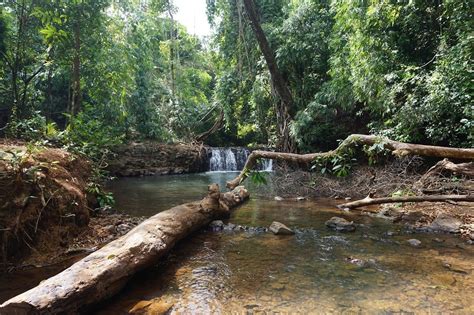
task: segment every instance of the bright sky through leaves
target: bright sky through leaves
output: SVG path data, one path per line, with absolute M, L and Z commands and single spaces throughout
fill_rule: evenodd
M 190 34 L 194 34 L 201 37 L 210 35 L 211 33 L 210 25 L 209 25 L 206 13 L 206 0 L 176 0 L 172 3 L 179 9 L 175 17 L 181 24 L 185 26 Z

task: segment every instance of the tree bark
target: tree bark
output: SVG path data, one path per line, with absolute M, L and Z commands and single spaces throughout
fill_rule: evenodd
M 328 158 L 337 155 L 349 147 L 361 145 L 372 145 L 376 143 L 383 143 L 385 149 L 391 151 L 395 155 L 400 156 L 411 155 L 415 155 L 444 158 L 465 159 L 474 160 L 474 149 L 469 148 L 456 148 L 415 144 L 405 143 L 379 137 L 372 135 L 367 135 L 353 134 L 348 137 L 334 150 L 326 152 L 305 154 L 300 154 L 264 151 L 253 151 L 249 156 L 242 172 L 234 179 L 226 183 L 227 187 L 231 189 L 236 187 L 248 177 L 248 173 L 255 167 L 257 160 L 262 158 L 297 163 L 310 164 L 317 158 Z
M 474 162 L 456 164 L 452 162 L 445 158 L 429 169 L 420 179 L 420 181 L 423 181 L 429 177 L 439 175 L 444 171 L 448 171 L 460 175 L 465 175 L 470 177 L 474 177 Z
M 260 24 L 253 0 L 243 0 L 243 4 L 261 51 L 264 57 L 270 73 L 272 84 L 281 101 L 277 106 L 277 117 L 279 128 L 279 142 L 277 147 L 280 151 L 287 152 L 294 152 L 295 148 L 294 143 L 289 131 L 289 124 L 291 120 L 290 111 L 293 106 L 293 98 L 286 81 L 280 71 L 278 67 L 274 53 L 270 46 L 263 30 Z
M 181 205 L 162 212 L 148 219 L 120 238 L 112 242 L 81 260 L 57 275 L 42 282 L 38 286 L 15 297 L 0 305 L 0 314 L 42 314 L 75 313 L 87 307 L 111 296 L 118 292 L 132 275 L 139 271 L 156 263 L 158 259 L 164 256 L 177 242 L 193 232 L 206 225 L 214 218 L 227 215 L 230 209 L 235 207 L 245 201 L 248 197 L 248 193 L 242 186 L 231 192 L 220 194 L 218 184 L 209 185 L 209 195 L 200 201 Z
M 474 195 L 430 195 L 428 196 L 415 196 L 393 197 L 389 197 L 375 198 L 367 197 L 363 199 L 339 205 L 338 204 L 338 208 L 345 209 L 352 209 L 370 205 L 390 203 L 411 202 L 422 202 L 427 201 L 431 202 L 448 201 L 467 201 L 474 202 Z
M 80 75 L 81 61 L 81 53 L 80 24 L 79 19 L 80 11 L 76 20 L 73 25 L 74 47 L 75 52 L 74 53 L 72 72 L 72 89 L 71 106 L 70 113 L 73 117 L 81 110 L 82 104 L 82 96 L 80 80 L 81 74 Z

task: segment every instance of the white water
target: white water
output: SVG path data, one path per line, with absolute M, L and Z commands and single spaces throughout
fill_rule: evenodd
M 238 171 L 242 170 L 248 157 L 250 153 L 249 149 L 236 147 L 234 148 L 211 148 L 211 156 L 209 162 L 209 171 Z M 258 169 L 265 171 L 272 171 L 273 161 L 265 159 L 260 162 Z

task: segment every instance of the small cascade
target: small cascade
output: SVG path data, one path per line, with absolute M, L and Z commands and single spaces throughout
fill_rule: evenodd
M 244 165 L 249 154 L 248 150 L 244 148 L 212 148 L 209 163 L 209 171 L 238 171 L 242 169 Z
M 259 170 L 266 171 L 268 171 L 269 172 L 273 170 L 273 160 L 271 159 L 263 159 L 260 161 Z
M 241 147 L 222 148 L 218 147 L 211 148 L 209 163 L 209 171 L 239 171 L 243 169 L 248 157 L 250 153 L 248 149 Z M 271 171 L 273 162 L 272 160 L 264 159 L 260 161 L 258 167 L 257 165 L 258 170 L 267 171 Z

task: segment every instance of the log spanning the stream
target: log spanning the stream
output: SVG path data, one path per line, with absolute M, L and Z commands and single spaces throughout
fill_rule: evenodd
M 300 154 L 277 152 L 255 150 L 249 156 L 242 172 L 235 178 L 227 183 L 227 187 L 231 189 L 235 188 L 247 178 L 250 172 L 256 165 L 259 159 L 270 159 L 294 163 L 310 164 L 317 158 L 330 158 L 338 155 L 348 148 L 360 145 L 371 145 L 379 143 L 383 144 L 384 149 L 390 151 L 396 156 L 414 155 L 443 158 L 474 160 L 474 149 L 470 148 L 456 148 L 416 144 L 406 143 L 396 141 L 372 135 L 352 134 L 345 139 L 335 150 L 325 152 L 304 154 Z
M 86 307 L 116 294 L 135 273 L 154 264 L 162 257 L 180 240 L 209 223 L 213 219 L 227 215 L 231 209 L 244 202 L 250 196 L 242 185 L 230 192 L 220 193 L 218 184 L 209 185 L 209 193 L 203 200 L 196 202 L 180 205 L 158 214 L 146 220 L 125 235 L 110 243 L 74 264 L 62 272 L 42 282 L 37 286 L 3 303 L 0 307 L 0 314 L 40 314 L 75 313 Z

